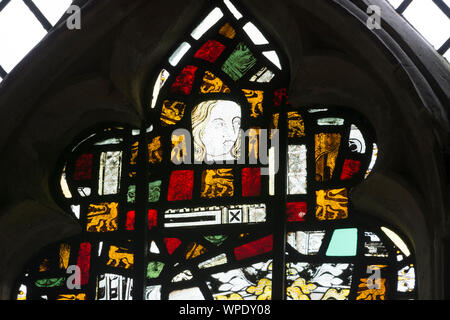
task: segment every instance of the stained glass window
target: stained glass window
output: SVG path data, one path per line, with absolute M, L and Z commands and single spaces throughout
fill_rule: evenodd
M 334 106 L 290 106 L 288 96 L 289 72 L 287 60 L 268 34 L 239 7 L 228 1 L 223 1 L 206 13 L 187 39 L 181 39 L 148 86 L 146 99 L 148 116 L 140 129 L 108 125 L 85 134 L 85 138 L 74 142 L 63 156 L 52 186 L 57 201 L 82 227 L 81 234 L 44 248 L 27 266 L 17 282 L 16 299 L 106 300 L 203 299 L 231 300 L 240 299 L 264 300 L 273 299 L 311 300 L 342 299 L 413 299 L 416 293 L 415 262 L 408 245 L 395 229 L 354 210 L 351 200 L 351 188 L 363 182 L 374 168 L 378 151 L 375 136 L 368 121 L 349 108 Z

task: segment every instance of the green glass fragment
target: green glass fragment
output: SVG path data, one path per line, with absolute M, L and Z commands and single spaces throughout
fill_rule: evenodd
M 245 44 L 240 42 L 235 49 L 224 63 L 222 67 L 222 71 L 226 73 L 231 78 L 235 81 L 239 79 L 256 64 L 256 59 L 253 55 L 250 50 Z
M 149 183 L 149 188 L 148 201 L 151 202 L 156 202 L 159 200 L 160 196 L 161 185 L 162 181 L 161 180 L 157 180 Z
M 135 203 L 136 187 L 135 185 L 129 185 L 127 195 L 127 202 L 130 203 Z
M 345 229 L 338 229 L 334 230 L 333 234 L 326 252 L 326 256 L 355 256 L 357 249 L 357 228 L 347 228 Z
M 212 235 L 208 236 L 204 236 L 205 239 L 213 244 L 217 246 L 219 246 L 229 237 L 226 235 Z
M 157 261 L 151 261 L 153 262 L 149 262 L 147 268 L 147 278 L 151 279 L 158 278 L 165 264 L 163 262 Z
M 35 281 L 35 285 L 38 287 L 48 288 L 62 286 L 64 283 L 65 278 L 63 277 L 59 277 L 61 278 L 54 278 L 44 279 L 40 279 Z

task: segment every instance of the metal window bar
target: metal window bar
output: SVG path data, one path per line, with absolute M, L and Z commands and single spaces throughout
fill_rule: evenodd
M 27 6 L 36 18 L 41 24 L 47 32 L 52 28 L 52 25 L 51 24 L 38 8 L 34 3 L 32 0 L 23 0 L 23 1 Z
M 6 5 L 11 1 L 9 0 L 2 0 L 4 1 L 0 1 L 0 13 Z
M 444 55 L 450 48 L 450 38 L 438 49 L 438 53 L 442 55 Z
M 441 10 L 444 14 L 446 14 L 449 19 L 450 19 L 450 9 L 446 3 L 442 0 L 432 0 Z
M 402 14 L 412 2 L 414 0 L 404 0 L 399 6 L 396 10 L 399 14 Z

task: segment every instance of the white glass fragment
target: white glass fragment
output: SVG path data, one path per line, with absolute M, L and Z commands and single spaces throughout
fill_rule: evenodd
M 402 252 L 407 258 L 410 254 L 410 251 L 407 245 L 406 244 L 396 233 L 389 229 L 385 227 L 381 227 L 382 231 L 388 236 L 397 247 L 398 249 L 402 251 Z
M 365 141 L 360 130 L 359 131 L 358 127 L 353 124 L 352 123 L 351 127 L 349 139 L 349 146 L 351 151 L 363 154 L 366 152 L 366 146 Z
M 413 265 L 408 265 L 410 266 L 406 266 L 398 271 L 397 291 L 402 292 L 412 292 L 415 288 L 415 269 Z
M 162 69 L 156 81 L 155 82 L 152 95 L 151 108 L 153 109 L 155 106 L 161 89 L 164 85 L 170 74 L 167 70 L 163 69 Z M 140 131 L 140 130 L 136 130 L 139 131 L 137 133 L 138 135 Z
M 269 150 L 269 195 L 275 195 L 275 149 L 276 148 L 272 147 Z
M 262 67 L 258 72 L 249 79 L 249 81 L 253 82 L 264 83 L 268 83 L 272 80 L 275 75 L 271 70 L 267 69 L 267 67 Z
M 100 258 L 102 250 L 103 246 L 103 241 L 100 241 L 98 247 L 98 255 Z
M 119 275 L 106 273 L 98 276 L 98 283 L 96 296 L 97 300 L 132 300 L 133 279 Z
M 221 9 L 217 7 L 212 10 L 204 20 L 192 31 L 191 35 L 196 41 L 215 24 L 222 18 L 223 14 L 224 13 L 220 10 Z
M 90 196 L 91 194 L 91 188 L 89 187 L 78 187 L 77 190 L 79 195 L 82 197 Z
M 276 52 L 272 50 L 273 51 L 264 51 L 263 54 L 266 58 L 274 64 L 278 69 L 282 70 L 281 64 L 278 56 Z
M 159 254 L 160 252 L 155 242 L 156 241 L 152 241 L 149 249 L 150 250 L 150 254 L 151 253 Z
M 243 299 L 244 300 L 255 300 L 258 295 L 262 295 L 264 290 L 264 284 L 266 286 L 270 284 L 272 279 L 272 260 L 255 263 L 249 266 L 218 273 L 210 275 L 216 285 L 212 286 L 212 281 L 207 281 L 208 286 L 212 292 L 214 299 L 218 299 L 232 295 Z M 247 290 L 251 287 L 255 288 L 261 286 L 260 290 Z
M 328 109 L 326 108 L 315 108 L 311 109 L 308 109 L 309 114 L 310 113 L 314 113 L 328 111 Z
M 324 237 L 325 233 L 324 231 L 299 231 L 295 232 L 287 232 L 287 242 L 295 249 L 299 252 L 304 255 L 313 255 L 317 254 L 321 246 L 323 237 Z
M 198 264 L 199 269 L 204 269 L 220 265 L 226 264 L 228 261 L 226 256 L 227 255 L 223 253 L 215 257 L 209 259 L 203 262 Z
M 266 208 L 265 204 L 251 204 L 247 205 L 232 205 L 221 207 L 217 206 L 213 207 L 202 207 L 178 209 L 169 209 L 165 211 L 164 217 L 165 219 L 164 226 L 170 228 L 177 227 L 198 226 L 215 225 L 235 223 L 241 224 L 244 223 L 261 223 L 266 221 Z
M 78 220 L 80 217 L 80 207 L 81 209 L 80 205 L 71 205 L 70 207 L 72 211 Z
M 161 290 L 162 286 L 160 285 L 155 285 L 151 286 L 147 286 L 145 290 L 145 300 L 161 300 Z
M 102 152 L 100 157 L 99 180 L 99 187 L 98 191 L 99 195 L 117 194 L 119 190 L 120 186 L 121 165 L 122 155 L 122 151 L 109 151 L 107 152 Z
M 189 270 L 184 270 L 184 271 L 178 274 L 172 278 L 171 282 L 178 282 L 182 281 L 191 280 L 193 277 L 192 272 Z
M 242 26 L 244 30 L 250 38 L 255 45 L 261 45 L 268 44 L 269 42 L 264 36 L 261 32 L 253 23 L 249 22 Z
M 344 123 L 344 119 L 340 118 L 333 118 L 329 117 L 327 118 L 321 118 L 317 120 L 317 124 L 322 126 L 331 125 L 343 125 Z
M 191 288 L 171 291 L 169 295 L 169 300 L 205 300 L 205 299 L 199 287 L 195 287 Z
M 371 172 L 376 162 L 378 155 L 378 148 L 376 143 L 374 143 L 373 146 L 373 148 L 371 160 L 367 170 L 365 174 L 365 178 L 367 178 Z
M 65 198 L 69 199 L 72 198 L 72 195 L 70 191 L 69 187 L 67 183 L 66 176 L 66 166 L 64 166 L 63 171 L 61 175 L 60 184 L 61 189 Z
M 307 186 L 307 173 L 306 168 L 307 164 L 306 155 L 306 145 L 288 145 L 288 168 L 287 187 L 287 191 L 289 195 L 296 194 L 306 194 Z
M 230 0 L 224 0 L 224 3 L 236 19 L 238 20 L 243 17 L 243 16 L 231 2 Z
M 169 58 L 169 62 L 172 66 L 176 66 L 178 63 L 186 53 L 191 47 L 191 46 L 189 43 L 185 42 L 183 42 L 175 51 Z
M 122 142 L 124 140 L 121 138 L 108 138 L 110 139 L 106 139 L 98 142 L 93 145 L 103 145 L 114 144 L 118 144 Z

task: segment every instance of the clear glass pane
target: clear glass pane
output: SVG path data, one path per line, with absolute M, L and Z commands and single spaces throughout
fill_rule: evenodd
M 397 9 L 404 0 L 386 0 L 396 9 Z
M 71 4 L 72 0 L 32 0 L 35 4 L 44 15 L 51 24 L 54 26 L 67 10 Z
M 422 34 L 428 41 L 432 45 L 437 49 L 450 37 L 450 19 L 431 1 L 416 1 L 418 0 L 412 2 L 404 12 L 403 15 L 413 26 L 416 30 Z
M 42 38 L 46 35 L 46 31 L 25 4 L 21 1 L 12 1 L 1 11 L 0 18 L 0 41 L 1 45 L 0 56 L 0 64 L 8 74 Z

